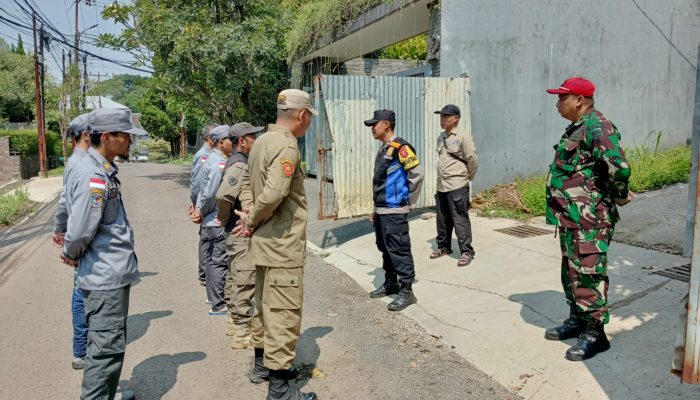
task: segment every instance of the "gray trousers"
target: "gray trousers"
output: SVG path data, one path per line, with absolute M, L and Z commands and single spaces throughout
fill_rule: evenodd
M 200 235 L 199 244 L 199 256 L 198 275 L 199 281 L 206 283 L 206 274 L 205 270 L 206 266 L 206 260 L 205 253 L 201 250 L 204 245 L 202 235 L 202 228 L 200 224 L 199 235 Z
M 228 271 L 228 258 L 225 233 L 222 227 L 203 227 L 201 231 L 201 236 L 202 246 L 200 246 L 200 256 L 205 262 L 207 298 L 212 302 L 212 309 L 220 309 L 226 305 L 224 294 L 225 283 Z
M 103 290 L 83 290 L 86 321 L 88 328 L 87 353 L 85 360 L 85 366 L 83 375 L 81 400 L 113 400 L 116 394 L 122 368 L 127 341 L 126 334 L 126 329 L 129 301 L 130 285 L 119 289 Z

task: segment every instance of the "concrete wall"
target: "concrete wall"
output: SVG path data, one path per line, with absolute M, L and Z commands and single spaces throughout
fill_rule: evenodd
M 9 137 L 0 137 L 0 184 L 12 180 L 18 179 L 20 176 L 20 156 L 10 156 L 9 147 Z
M 584 2 L 569 0 L 539 0 L 517 1 L 491 0 L 442 0 L 441 43 L 441 77 L 454 77 L 467 72 L 471 79 L 472 127 L 479 153 L 480 167 L 474 186 L 479 189 L 520 176 L 545 173 L 553 155 L 552 148 L 568 123 L 559 116 L 555 108 L 556 96 L 545 94 L 545 88 L 557 87 L 569 76 L 577 75 L 589 78 L 597 85 L 596 107 L 614 121 L 623 134 L 623 146 L 640 145 L 651 130 L 664 131 L 663 145 L 683 144 L 690 138 L 696 78 L 697 49 L 700 42 L 700 0 L 635 0 L 653 23 L 629 0 Z M 659 28 L 674 43 L 690 63 L 679 54 L 660 33 Z

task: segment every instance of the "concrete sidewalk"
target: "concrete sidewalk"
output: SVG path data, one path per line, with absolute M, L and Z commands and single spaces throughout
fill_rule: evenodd
M 62 177 L 51 177 L 47 178 L 33 178 L 24 186 L 28 189 L 30 200 L 42 203 L 47 203 L 53 200 L 61 193 L 63 185 L 63 181 Z
M 612 315 L 607 331 L 612 343 L 612 349 L 585 362 L 571 362 L 564 359 L 565 350 L 575 343 L 574 339 L 563 343 L 544 340 L 544 330 L 561 322 L 568 314 L 560 284 L 560 253 L 553 227 L 538 225 L 553 233 L 529 238 L 519 238 L 494 231 L 499 228 L 520 225 L 517 221 L 481 218 L 472 215 L 476 260 L 467 268 L 456 268 L 457 255 L 429 261 L 428 255 L 435 247 L 435 219 L 410 221 L 410 231 L 418 281 L 414 287 L 419 303 L 403 311 L 434 335 L 440 337 L 459 354 L 512 391 L 528 399 L 646 399 L 699 398 L 700 387 L 680 384 L 669 372 L 678 322 L 678 303 L 688 288 L 688 284 L 655 275 L 649 271 L 687 264 L 689 259 L 613 242 L 609 253 L 611 282 L 609 292 Z M 374 235 L 368 234 L 334 247 L 321 250 L 310 245 L 369 291 L 382 284 L 381 255 L 376 249 Z

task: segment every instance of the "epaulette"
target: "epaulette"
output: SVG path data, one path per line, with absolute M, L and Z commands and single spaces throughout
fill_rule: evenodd
M 390 141 L 390 146 L 397 149 L 402 146 L 401 145 L 400 143 L 396 141 L 392 141 L 391 143 Z

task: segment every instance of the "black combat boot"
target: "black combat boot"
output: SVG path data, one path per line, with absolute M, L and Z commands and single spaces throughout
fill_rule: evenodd
M 291 379 L 289 371 L 285 370 L 271 370 L 269 373 L 269 386 L 267 400 L 319 400 L 316 394 L 312 392 L 308 393 L 303 393 L 289 385 L 289 380 Z
M 585 322 L 579 318 L 575 305 L 571 305 L 570 308 L 570 316 L 559 326 L 551 328 L 546 330 L 545 335 L 545 339 L 560 341 L 576 337 L 583 333 L 586 327 Z
M 581 361 L 591 358 L 601 352 L 607 351 L 610 347 L 610 343 L 604 331 L 604 325 L 600 324 L 588 324 L 585 331 L 579 336 L 578 343 L 569 349 L 567 350 L 565 358 L 571 361 Z
M 389 295 L 398 294 L 400 289 L 398 283 L 394 282 L 395 283 L 389 283 L 385 282 L 382 286 L 369 293 L 371 298 L 381 298 Z
M 265 381 L 269 380 L 269 369 L 264 366 L 264 349 L 258 348 L 254 348 L 255 356 L 254 367 L 249 376 L 250 381 L 255 384 L 259 384 Z
M 413 293 L 411 283 L 402 283 L 397 297 L 387 306 L 390 311 L 400 311 L 417 302 L 417 299 Z

